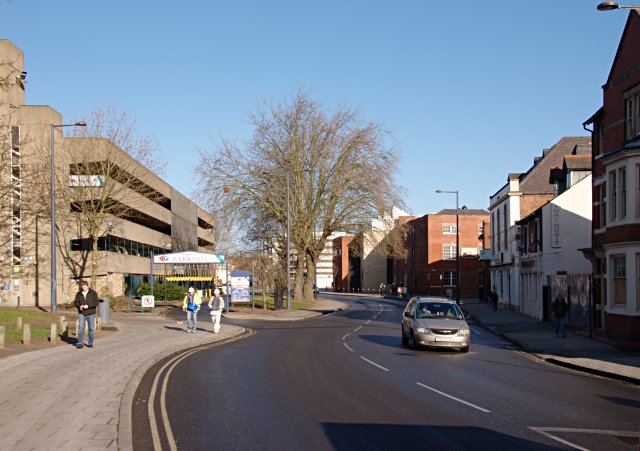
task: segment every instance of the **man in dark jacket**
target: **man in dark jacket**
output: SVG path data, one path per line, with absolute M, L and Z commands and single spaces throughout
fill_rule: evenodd
M 77 309 L 79 314 L 78 319 L 78 340 L 76 346 L 79 349 L 83 347 L 84 341 L 84 336 L 85 324 L 88 324 L 88 348 L 93 348 L 94 334 L 94 328 L 96 316 L 96 309 L 99 303 L 97 292 L 89 287 L 89 283 L 84 279 L 80 284 L 80 291 L 75 295 L 74 304 Z
M 566 337 L 566 317 L 568 310 L 568 305 L 564 298 L 560 293 L 552 303 L 552 311 L 554 319 L 554 325 L 555 333 L 556 337 Z

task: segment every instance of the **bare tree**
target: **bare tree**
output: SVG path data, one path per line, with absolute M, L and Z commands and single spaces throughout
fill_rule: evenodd
M 356 233 L 362 231 L 372 219 L 385 215 L 395 205 L 402 205 L 400 189 L 393 178 L 398 158 L 394 149 L 388 147 L 389 133 L 377 124 L 364 121 L 359 110 L 342 105 L 330 113 L 304 91 L 300 91 L 287 102 L 276 104 L 266 104 L 251 116 L 250 121 L 254 128 L 253 138 L 242 146 L 225 139 L 215 151 L 201 153 L 199 167 L 203 168 L 200 195 L 212 199 L 245 224 L 255 221 L 273 221 L 280 226 L 277 238 L 282 249 L 287 238 L 284 232 L 288 216 L 290 223 L 290 240 L 295 253 L 295 297 L 311 299 L 318 259 L 327 239 L 333 232 L 342 231 Z M 214 178 L 210 177 L 211 172 L 219 175 Z M 221 185 L 225 194 L 220 195 Z

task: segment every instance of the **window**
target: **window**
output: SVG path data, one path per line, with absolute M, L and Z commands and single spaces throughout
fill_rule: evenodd
M 606 227 L 606 218 L 607 214 L 606 203 L 606 184 L 603 183 L 600 187 L 600 191 L 599 220 L 599 227 L 602 228 Z
M 456 234 L 457 232 L 456 226 L 452 224 L 443 224 L 442 226 L 443 234 Z
M 456 276 L 456 272 L 454 271 L 444 271 L 443 274 L 443 286 L 455 286 L 457 285 Z
M 636 218 L 640 217 L 640 165 L 636 165 Z
M 509 224 L 507 213 L 507 205 L 505 204 L 503 208 L 503 212 L 504 240 L 504 246 L 506 250 L 508 247 L 507 242 L 508 244 L 508 222 Z
M 640 287 L 640 253 L 639 253 L 637 254 L 636 255 L 636 287 Z M 640 309 L 640 289 L 636 288 L 636 309 Z
M 443 259 L 446 260 L 455 260 L 456 258 L 456 249 L 455 244 L 443 244 Z
M 611 262 L 613 281 L 613 303 L 617 305 L 626 305 L 627 301 L 626 278 L 626 255 L 615 255 L 611 257 Z
M 617 182 L 617 175 L 615 171 L 610 173 L 610 193 L 611 197 L 610 208 L 610 217 L 611 221 L 615 221 L 617 217 L 617 189 L 618 191 Z
M 625 117 L 626 139 L 633 139 L 638 136 L 640 136 L 640 91 L 640 86 L 638 86 L 627 94 L 626 93 L 625 108 Z
M 621 190 L 620 201 L 620 217 L 625 219 L 626 215 L 626 203 L 627 193 L 626 189 L 627 183 L 626 170 L 627 169 L 623 168 L 619 170 L 620 190 Z
M 597 140 L 598 144 L 597 155 L 602 155 L 604 152 L 604 141 L 605 131 L 604 126 L 600 123 L 598 123 L 597 126 L 598 138 L 597 136 L 598 142 Z
M 497 250 L 501 250 L 501 243 L 499 235 L 500 231 L 500 222 L 501 218 L 500 217 L 500 212 L 498 208 L 496 211 L 496 229 L 494 234 L 492 234 L 492 238 L 493 238 L 495 237 L 495 241 L 497 245 Z

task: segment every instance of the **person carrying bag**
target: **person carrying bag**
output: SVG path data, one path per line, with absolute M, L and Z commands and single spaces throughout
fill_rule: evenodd
M 213 325 L 213 330 L 216 335 L 220 330 L 221 314 L 225 304 L 223 299 L 220 295 L 220 291 L 216 288 L 213 295 L 210 300 L 208 305 L 211 310 L 210 314 Z

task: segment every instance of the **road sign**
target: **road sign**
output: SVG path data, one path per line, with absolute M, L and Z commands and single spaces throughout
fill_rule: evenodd
M 153 308 L 154 306 L 154 296 L 148 295 L 142 296 L 140 305 L 144 308 Z

